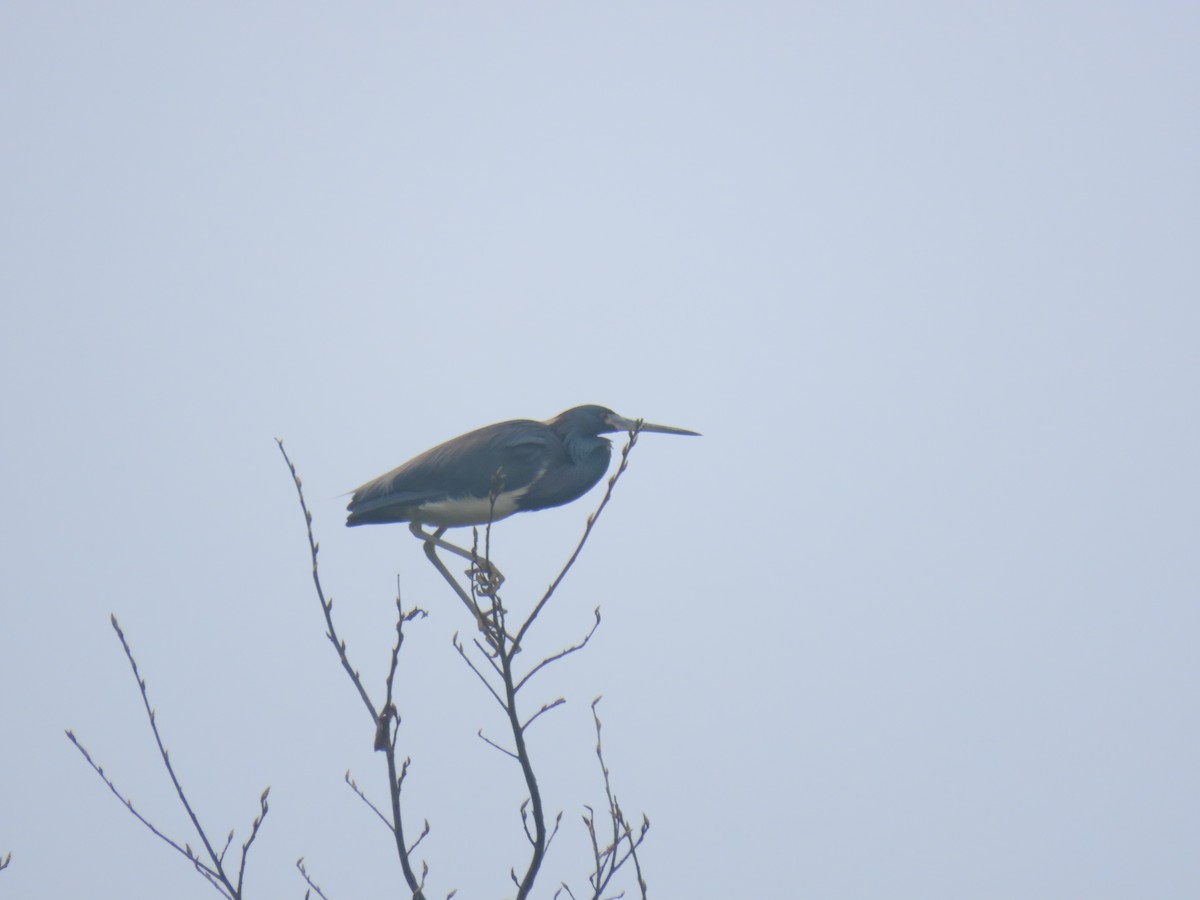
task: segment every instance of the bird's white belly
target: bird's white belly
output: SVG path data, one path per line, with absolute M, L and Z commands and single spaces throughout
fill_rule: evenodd
M 518 511 L 517 501 L 528 489 L 528 485 L 518 490 L 505 492 L 497 496 L 493 507 L 491 498 L 466 497 L 428 502 L 421 505 L 418 513 L 412 519 L 436 526 L 455 527 L 471 525 L 485 525 L 490 521 L 498 521 Z

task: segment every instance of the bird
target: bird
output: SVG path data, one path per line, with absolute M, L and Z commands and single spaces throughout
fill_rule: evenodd
M 535 511 L 560 506 L 578 499 L 598 483 L 608 469 L 611 458 L 611 442 L 602 434 L 629 431 L 698 436 L 696 431 L 627 419 L 600 405 L 585 405 L 572 408 L 546 421 L 512 420 L 485 426 L 442 443 L 355 489 L 348 505 L 347 526 L 409 522 L 411 532 L 426 544 L 434 544 L 474 562 L 475 555 L 441 538 L 448 528 L 491 524 L 519 512 Z M 422 524 L 436 528 L 432 533 L 422 530 Z

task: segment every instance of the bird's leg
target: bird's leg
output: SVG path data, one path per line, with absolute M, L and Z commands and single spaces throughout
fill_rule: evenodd
M 475 618 L 477 626 L 481 632 L 487 634 L 489 627 L 488 615 L 479 606 L 474 594 L 474 589 L 469 595 L 446 567 L 437 552 L 437 546 L 432 543 L 424 543 L 423 550 L 427 557 L 464 604 L 471 615 Z
M 479 630 L 489 636 L 489 643 L 499 639 L 493 634 L 500 627 L 491 621 L 500 609 L 499 599 L 495 593 L 504 577 L 491 565 L 492 572 L 487 572 L 476 562 L 478 554 L 469 554 L 461 548 L 440 539 L 446 528 L 440 528 L 432 534 L 422 531 L 417 523 L 412 523 L 409 530 L 423 541 L 423 549 L 427 557 L 459 597 L 475 619 Z M 466 558 L 471 558 L 474 566 L 466 572 L 471 581 L 471 590 L 469 595 L 445 566 L 437 552 L 439 546 Z M 494 606 L 488 610 L 481 609 L 477 598 L 481 595 L 489 596 Z M 492 586 L 491 594 L 485 594 L 481 586 Z
M 448 527 L 440 527 L 433 533 L 422 531 L 420 522 L 412 521 L 410 525 L 410 531 L 427 545 L 431 544 L 453 553 L 472 562 L 473 567 L 465 573 L 474 580 L 479 581 L 479 575 L 484 575 L 484 583 L 488 589 L 488 595 L 494 595 L 505 579 L 497 567 L 488 560 L 480 560 L 477 554 L 441 539 Z
M 421 523 L 414 521 L 410 523 L 410 531 L 419 539 L 428 544 L 433 544 L 462 557 L 472 561 L 474 557 L 471 552 L 440 538 L 445 532 L 447 527 L 442 527 L 433 533 L 424 532 L 421 527 Z

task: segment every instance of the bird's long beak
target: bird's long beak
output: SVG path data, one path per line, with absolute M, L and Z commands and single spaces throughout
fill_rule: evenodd
M 698 432 L 670 426 L 642 422 L 639 431 L 644 432 L 696 436 L 701 436 Z M 624 431 L 632 431 L 637 425 L 637 421 L 620 416 L 614 413 L 607 420 L 615 430 Z

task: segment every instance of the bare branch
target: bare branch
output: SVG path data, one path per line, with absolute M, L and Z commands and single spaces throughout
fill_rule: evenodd
M 394 718 L 399 725 L 399 715 L 393 699 L 394 681 L 398 666 L 399 656 L 404 640 L 403 625 L 418 617 L 427 617 L 426 611 L 417 607 L 405 612 L 403 607 L 398 584 L 396 603 L 397 612 L 396 633 L 396 640 L 393 646 L 388 674 L 385 683 L 385 699 L 384 708 L 378 717 L 374 745 L 375 751 L 385 751 L 391 742 L 389 738 L 390 724 Z
M 425 900 L 422 888 L 423 878 L 417 879 L 412 869 L 403 833 L 400 801 L 402 783 L 409 764 L 409 759 L 405 759 L 399 774 L 396 768 L 396 759 L 394 743 L 388 747 L 386 753 L 392 810 L 392 819 L 397 850 L 405 880 L 412 891 L 413 900 Z
M 424 822 L 423 829 L 421 833 L 413 844 L 407 848 L 407 852 L 411 855 L 430 832 L 431 828 L 427 818 Z M 425 870 L 427 871 L 427 866 L 424 866 Z
M 269 808 L 268 799 L 270 787 L 267 787 L 260 796 L 260 813 L 252 822 L 251 832 L 247 839 L 242 845 L 242 852 L 237 881 L 237 894 L 241 896 L 245 869 L 245 865 L 249 850 L 257 836 Z M 231 829 L 230 835 L 234 834 Z
M 141 678 L 135 658 L 114 613 L 109 619 L 121 643 L 138 684 L 150 725 L 164 765 L 175 788 L 180 801 L 193 824 L 217 872 L 221 872 L 220 861 L 186 796 L 173 768 L 157 727 L 155 713 L 150 704 L 145 680 Z M 220 878 L 225 881 L 223 873 Z
M 486 743 L 511 758 L 519 762 L 519 757 L 513 752 L 493 741 L 484 734 L 482 728 L 476 734 Z
M 345 772 L 344 780 L 353 791 L 379 818 L 389 830 L 394 833 L 394 827 L 392 823 L 366 795 L 351 776 L 350 771 Z
M 560 697 L 553 701 L 545 704 L 524 723 L 521 727 L 522 731 L 527 730 L 532 723 L 543 714 L 550 710 L 562 705 L 566 702 L 565 699 Z
M 150 726 L 164 766 L 175 789 L 180 802 L 192 823 L 208 856 L 207 863 L 185 842 L 182 846 L 159 830 L 135 808 L 131 800 L 124 797 L 71 731 L 66 732 L 68 739 L 73 743 L 111 791 L 146 828 L 186 858 L 200 875 L 225 897 L 240 900 L 248 852 L 267 814 L 269 788 L 265 789 L 260 798 L 260 813 L 253 821 L 250 835 L 242 847 L 236 883 L 231 880 L 224 867 L 225 857 L 234 835 L 232 828 L 220 852 L 215 849 L 185 793 L 158 729 L 156 713 L 150 703 L 146 681 L 141 675 L 130 645 L 114 613 L 109 620 L 122 646 L 139 689 Z
M 330 900 L 327 896 L 316 882 L 311 878 L 306 869 L 304 863 L 304 858 L 302 857 L 296 861 L 296 866 L 311 890 L 305 894 L 307 900 L 310 896 L 310 892 L 315 892 L 317 896 L 323 900 Z
M 116 796 L 135 818 L 157 837 L 166 843 L 186 858 L 204 873 L 216 877 L 217 873 L 205 866 L 203 862 L 199 861 L 186 845 L 182 846 L 160 831 L 135 808 L 132 801 L 123 795 L 104 771 L 102 767 L 97 764 L 76 736 L 71 730 L 67 730 L 66 735 L 71 742 L 81 753 L 92 768 L 101 778 L 112 793 Z
M 580 642 L 544 659 L 530 670 L 516 685 L 516 692 L 520 690 L 535 674 L 548 665 L 582 649 L 586 646 L 598 628 L 601 622 L 600 608 L 596 607 L 594 612 L 595 621 L 588 633 Z
M 594 872 L 591 878 L 594 885 L 598 882 L 602 874 L 604 867 L 595 829 L 595 816 L 593 808 L 585 804 L 587 812 L 583 817 L 584 824 L 588 832 L 594 855 Z
M 312 525 L 312 515 L 308 509 L 302 488 L 302 482 L 284 447 L 282 440 L 276 439 L 280 450 L 291 473 L 305 520 L 311 559 L 313 581 L 326 623 L 327 629 L 326 635 L 337 651 L 341 663 L 359 694 L 373 722 L 378 723 L 379 715 L 370 699 L 359 673 L 352 666 L 347 656 L 345 640 L 339 640 L 332 616 L 333 599 L 326 600 L 319 575 L 318 558 L 319 546 L 314 536 Z
M 556 816 L 554 826 L 547 838 L 546 845 L 548 852 L 554 838 L 557 834 L 559 830 L 563 815 L 561 810 Z
M 589 880 L 593 888 L 593 900 L 601 900 L 609 883 L 626 862 L 633 860 L 643 900 L 646 896 L 646 884 L 637 855 L 637 850 L 643 842 L 650 827 L 649 818 L 644 815 L 641 827 L 636 835 L 624 814 L 611 787 L 610 774 L 603 757 L 602 740 L 602 726 L 596 709 L 601 698 L 597 697 L 591 704 L 597 739 L 596 754 L 602 772 L 612 832 L 611 842 L 601 849 L 596 831 L 595 814 L 591 807 L 585 807 L 589 813 L 583 817 L 593 848 L 595 868 Z M 625 895 L 622 891 L 617 897 Z
M 504 707 L 508 718 L 516 752 L 529 794 L 529 803 L 534 825 L 534 832 L 532 837 L 533 851 L 524 875 L 518 883 L 517 900 L 526 900 L 530 894 L 545 855 L 546 845 L 546 829 L 541 794 L 525 739 L 524 730 L 518 717 L 512 663 L 518 648 L 514 642 L 500 657 L 504 677 L 505 699 Z
M 487 680 L 483 673 L 478 669 L 465 652 L 465 648 L 459 639 L 457 632 L 452 637 L 452 643 L 456 650 L 460 656 L 477 676 L 500 705 L 503 709 L 507 707 L 505 701 Z
M 503 677 L 503 673 L 500 667 L 496 661 L 496 657 L 499 651 L 497 646 L 503 646 L 493 644 L 492 650 L 487 649 L 476 637 L 472 642 L 482 656 L 486 659 L 498 676 Z M 489 632 L 489 642 L 494 641 L 494 636 Z
M 527 800 L 522 803 L 519 811 L 524 831 L 527 838 L 531 845 L 536 845 L 535 835 L 529 831 L 528 811 L 529 801 Z
M 191 858 L 194 865 L 201 876 L 215 889 L 223 896 L 228 897 L 234 896 L 228 893 L 224 885 L 217 875 L 212 874 L 207 868 L 202 868 L 196 864 L 198 861 L 193 854 Z
M 235 829 L 230 829 L 227 839 L 219 855 L 219 860 L 223 863 L 227 851 L 232 842 L 235 833 Z
M 410 761 L 406 760 L 397 772 L 395 733 L 388 739 L 391 719 L 396 716 L 392 693 L 399 652 L 403 642 L 403 625 L 424 612 L 418 609 L 405 612 L 397 596 L 396 642 L 393 649 L 390 668 L 385 687 L 386 695 L 383 711 L 377 711 L 366 690 L 359 673 L 351 664 L 347 655 L 345 641 L 339 638 L 332 617 L 332 600 L 326 601 L 318 570 L 318 545 L 313 534 L 312 519 L 303 494 L 302 483 L 281 441 L 277 439 L 278 446 L 292 475 L 301 507 L 304 514 L 312 564 L 313 581 L 326 623 L 328 637 L 337 652 L 343 668 L 351 679 L 371 717 L 375 732 L 375 748 L 384 752 L 387 760 L 388 780 L 392 814 L 389 826 L 393 832 L 398 856 L 405 881 L 412 893 L 413 900 L 425 900 L 423 892 L 424 870 L 420 879 L 413 870 L 404 836 L 400 802 L 402 783 Z M 351 784 L 358 794 L 382 818 L 387 821 L 356 786 Z

